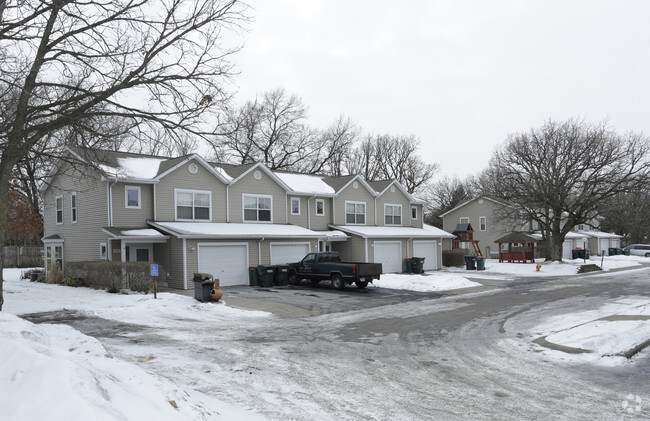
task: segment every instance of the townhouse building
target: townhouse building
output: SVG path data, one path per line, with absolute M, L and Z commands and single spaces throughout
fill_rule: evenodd
M 333 177 L 274 171 L 262 164 L 233 165 L 209 163 L 198 154 L 170 158 L 101 150 L 67 150 L 69 159 L 60 160 L 41 187 L 44 207 L 44 243 L 47 268 L 56 265 L 65 271 L 65 263 L 96 260 L 157 262 L 166 270 L 170 288 L 190 289 L 193 272 L 206 272 L 221 280 L 223 286 L 247 284 L 249 266 L 287 263 L 299 260 L 311 251 L 338 251 L 346 261 L 381 262 L 385 272 L 401 272 L 405 257 L 425 257 L 425 269 L 439 269 L 441 265 L 441 241 L 450 234 L 422 223 L 422 202 L 410 195 L 397 180 L 368 181 L 357 175 Z

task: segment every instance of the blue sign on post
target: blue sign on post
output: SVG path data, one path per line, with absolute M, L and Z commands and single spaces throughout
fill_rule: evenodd
M 151 264 L 150 267 L 151 276 L 157 276 L 159 275 L 158 270 L 158 265 L 156 264 Z

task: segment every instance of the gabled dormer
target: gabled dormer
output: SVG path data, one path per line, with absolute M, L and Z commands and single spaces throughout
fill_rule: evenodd
M 377 224 L 377 216 L 375 204 L 376 191 L 359 175 L 351 175 L 340 177 L 326 177 L 322 179 L 336 191 L 336 196 L 333 200 L 333 218 L 332 223 L 335 225 L 368 225 L 372 226 Z
M 422 206 L 425 202 L 415 198 L 405 189 L 398 180 L 389 180 L 371 181 L 367 183 L 377 192 L 376 204 L 377 214 L 377 224 L 385 226 L 405 226 L 422 228 Z

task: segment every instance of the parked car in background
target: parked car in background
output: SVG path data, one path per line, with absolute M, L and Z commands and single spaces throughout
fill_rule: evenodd
M 629 250 L 631 256 L 632 255 L 650 257 L 650 244 L 635 244 L 625 247 L 625 250 Z

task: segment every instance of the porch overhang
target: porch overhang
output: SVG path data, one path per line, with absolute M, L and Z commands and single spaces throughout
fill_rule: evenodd
M 166 243 L 170 236 L 148 227 L 143 228 L 141 227 L 105 227 L 101 230 L 115 240 L 121 240 L 128 243 Z
M 199 222 L 169 222 L 147 221 L 149 225 L 166 233 L 181 239 L 250 239 L 254 240 L 267 239 L 323 239 L 327 236 L 321 232 L 314 231 L 294 225 L 284 224 L 267 224 L 259 223 L 255 224 L 245 223 L 221 223 Z

